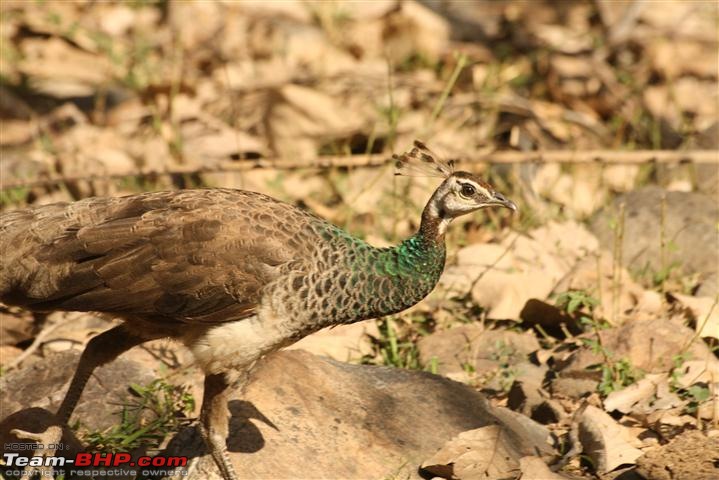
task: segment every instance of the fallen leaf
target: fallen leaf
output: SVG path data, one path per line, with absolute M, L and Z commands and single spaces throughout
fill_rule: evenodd
M 328 357 L 343 362 L 356 361 L 372 353 L 371 337 L 380 337 L 375 320 L 361 322 L 324 329 L 310 335 L 291 345 L 287 349 L 302 349 L 311 353 Z
M 656 394 L 658 384 L 663 381 L 666 381 L 666 375 L 662 374 L 649 374 L 639 381 L 621 390 L 611 392 L 604 401 L 604 408 L 606 412 L 618 411 L 625 414 L 631 412 L 633 407 L 641 401 Z
M 563 480 L 567 478 L 552 471 L 541 458 L 534 456 L 521 457 L 520 461 L 521 479 L 524 480 Z
M 497 425 L 490 425 L 480 428 L 463 432 L 445 444 L 434 456 L 422 463 L 421 469 L 433 475 L 445 478 L 460 478 L 464 480 L 515 479 L 519 469 L 519 455 L 514 446 L 510 444 L 507 436 L 502 427 Z
M 458 252 L 456 266 L 448 267 L 441 280 L 442 285 L 454 292 L 465 295 L 470 288 L 473 300 L 486 309 L 490 318 L 509 319 L 519 319 L 521 311 L 530 299 L 546 299 L 558 282 L 570 272 L 579 259 L 597 250 L 597 239 L 578 222 L 570 221 L 565 223 L 551 222 L 530 232 L 525 236 L 512 236 L 505 239 L 501 244 L 478 244 L 467 247 Z
M 588 405 L 579 420 L 579 437 L 584 453 L 590 457 L 596 470 L 601 473 L 607 473 L 622 465 L 633 464 L 642 454 L 641 450 L 634 447 L 629 443 L 627 430 L 620 425 L 608 414 L 596 407 Z
M 701 337 L 712 337 L 719 340 L 719 306 L 716 299 L 709 297 L 696 297 L 688 295 L 671 293 L 671 296 L 678 301 L 681 305 L 689 310 L 694 318 L 695 325 L 695 329 Z

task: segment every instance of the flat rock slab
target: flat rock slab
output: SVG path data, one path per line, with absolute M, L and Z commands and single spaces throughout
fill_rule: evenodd
M 612 251 L 615 231 L 609 226 L 618 221 L 619 203 L 626 203 L 622 260 L 629 271 L 641 270 L 647 264 L 655 271 L 661 270 L 662 196 L 666 196 L 665 207 L 664 238 L 673 245 L 666 248 L 666 266 L 675 262 L 684 274 L 700 273 L 702 295 L 713 296 L 717 290 L 717 268 L 719 264 L 718 233 L 716 227 L 719 211 L 716 200 L 709 195 L 689 192 L 665 191 L 658 187 L 648 187 L 621 195 L 610 205 L 597 214 L 591 224 L 591 229 L 597 236 L 603 248 Z
M 54 354 L 12 371 L 0 378 L 0 420 L 29 407 L 37 407 L 52 412 L 56 412 L 63 399 L 80 357 L 78 351 L 68 351 Z M 121 356 L 113 362 L 97 369 L 91 377 L 70 420 L 71 424 L 78 420 L 91 429 L 100 430 L 119 423 L 123 403 L 129 396 L 128 388 L 130 384 L 146 385 L 154 379 L 153 370 L 132 359 L 130 355 Z
M 501 425 L 507 434 L 525 447 L 547 452 L 546 432 L 525 417 L 518 419 L 511 411 L 491 407 L 482 396 L 467 386 L 429 373 L 374 366 L 346 364 L 297 350 L 279 352 L 260 362 L 243 394 L 235 393 L 229 405 L 232 413 L 228 443 L 231 458 L 240 477 L 253 479 L 314 478 L 376 479 L 381 478 L 418 478 L 418 468 L 423 461 L 433 455 L 449 440 L 461 432 L 489 425 Z M 172 442 L 167 453 L 194 456 L 205 452 L 197 430 L 191 428 L 180 433 Z M 210 479 L 219 478 L 211 459 L 206 455 L 195 463 L 191 477 Z
M 276 352 L 259 363 L 244 391 L 234 390 L 230 400 L 230 433 L 227 443 L 230 456 L 240 477 L 249 479 L 320 478 L 372 479 L 381 478 L 419 478 L 418 467 L 448 441 L 462 432 L 486 426 L 499 427 L 520 451 L 520 456 L 537 452 L 550 455 L 547 430 L 528 418 L 505 409 L 492 407 L 483 396 L 466 386 L 443 377 L 422 372 L 375 366 L 349 364 L 313 355 L 302 350 Z M 25 427 L 31 431 L 41 431 L 39 412 L 51 419 L 63 396 L 79 355 L 73 351 L 36 361 L 0 378 L 0 418 L 10 415 L 2 425 L 3 433 L 12 428 Z M 72 420 L 99 429 L 118 424 L 121 420 L 114 414 L 131 383 L 145 384 L 153 379 L 153 370 L 133 357 L 135 349 L 110 364 L 97 370 L 83 395 Z M 195 426 L 179 431 L 170 443 L 164 455 L 186 455 L 192 459 L 189 479 L 213 480 L 221 478 Z M 196 370 L 186 379 L 198 387 L 202 381 L 202 374 Z

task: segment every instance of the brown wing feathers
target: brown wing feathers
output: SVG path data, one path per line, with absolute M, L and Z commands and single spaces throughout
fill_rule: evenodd
M 39 309 L 91 310 L 129 314 L 149 313 L 187 322 L 223 322 L 252 314 L 263 288 L 277 277 L 279 265 L 301 257 L 301 253 L 269 235 L 264 225 L 277 225 L 277 211 L 270 211 L 266 219 L 261 217 L 263 210 L 290 207 L 276 202 L 267 204 L 264 196 L 203 191 L 186 191 L 141 195 L 116 199 L 92 199 L 68 205 L 55 205 L 1 215 L 0 226 L 3 235 L 0 245 L 9 251 L 12 243 L 21 243 L 20 251 L 3 256 L 0 260 L 3 279 L 0 283 L 0 296 L 4 302 Z M 289 231 L 277 233 L 276 237 L 297 240 Z

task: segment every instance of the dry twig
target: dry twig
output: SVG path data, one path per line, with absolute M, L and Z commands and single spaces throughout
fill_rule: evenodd
M 212 167 L 202 167 L 194 165 L 175 166 L 166 170 L 140 169 L 130 172 L 115 174 L 100 174 L 80 176 L 68 176 L 0 182 L 0 189 L 24 188 L 82 181 L 104 180 L 133 177 L 169 176 L 174 175 L 231 172 L 238 172 L 261 168 L 265 169 L 292 170 L 307 168 L 346 168 L 373 167 L 385 165 L 389 160 L 386 155 L 353 155 L 349 156 L 322 156 L 315 159 L 302 161 L 274 158 L 247 160 L 239 162 L 227 161 Z M 601 150 L 576 151 L 563 150 L 539 152 L 500 151 L 480 156 L 459 159 L 458 163 L 466 165 L 476 163 L 499 164 L 526 163 L 594 163 L 601 164 L 692 163 L 719 164 L 719 152 L 710 150 L 675 151 L 659 150 L 627 151 Z

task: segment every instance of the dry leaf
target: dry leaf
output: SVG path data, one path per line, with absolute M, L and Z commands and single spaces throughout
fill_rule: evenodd
M 598 255 L 591 255 L 584 258 L 554 287 L 555 294 L 571 290 L 582 290 L 591 292 L 594 297 L 601 301 L 595 310 L 597 316 L 608 319 L 615 324 L 619 324 L 630 319 L 635 318 L 634 309 L 637 303 L 637 299 L 643 295 L 644 291 L 640 285 L 633 281 L 629 272 L 623 267 L 616 272 L 614 266 L 612 255 L 608 252 L 601 250 Z M 616 274 L 620 280 L 620 287 L 616 291 L 613 281 Z M 619 314 L 618 318 L 613 318 L 615 305 Z
M 422 463 L 421 469 L 431 474 L 445 478 L 460 478 L 464 480 L 515 479 L 519 469 L 519 455 L 514 446 L 510 444 L 507 435 L 502 427 L 497 425 L 490 425 L 477 429 L 463 432 L 445 444 L 434 456 Z
M 373 351 L 370 337 L 380 338 L 377 324 L 373 319 L 348 325 L 341 325 L 334 328 L 327 328 L 310 335 L 291 345 L 287 349 L 302 349 L 311 353 L 328 357 L 342 362 L 357 361 L 365 355 L 370 355 Z
M 672 297 L 679 301 L 681 305 L 689 310 L 694 318 L 695 331 L 699 332 L 700 336 L 705 338 L 708 337 L 719 339 L 719 304 L 717 304 L 717 300 L 710 297 L 697 297 L 681 294 L 671 294 Z
M 73 46 L 59 38 L 42 39 L 38 38 L 26 38 L 21 45 L 23 59 L 19 66 L 20 71 L 28 76 L 31 85 L 38 90 L 46 94 L 60 98 L 87 96 L 92 95 L 99 85 L 109 83 L 111 77 L 112 67 L 108 60 L 104 57 L 87 52 Z
M 385 43 L 386 53 L 395 63 L 401 63 L 413 55 L 420 54 L 426 57 L 431 62 L 437 61 L 442 53 L 447 49 L 450 37 L 450 27 L 446 19 L 414 0 L 399 2 L 397 10 L 386 15 L 382 38 Z
M 658 384 L 662 382 L 666 383 L 666 375 L 662 374 L 649 374 L 639 381 L 621 390 L 611 392 L 604 401 L 604 408 L 606 412 L 618 411 L 625 414 L 629 413 L 636 404 L 655 395 L 657 391 Z
M 697 383 L 705 383 L 709 384 L 719 382 L 719 363 L 715 359 L 711 357 L 707 359 L 691 359 L 683 362 L 677 369 L 676 383 L 682 388 L 686 388 Z
M 467 247 L 457 252 L 457 266 L 448 267 L 441 280 L 442 285 L 455 292 L 464 293 L 471 287 L 474 301 L 486 308 L 490 318 L 517 319 L 529 299 L 545 299 L 559 281 L 567 275 L 579 259 L 597 249 L 597 239 L 580 224 L 572 221 L 563 223 L 552 222 L 531 232 L 526 236 L 508 237 L 500 244 L 478 244 Z
M 627 431 L 606 413 L 596 407 L 588 405 L 579 420 L 579 438 L 583 448 L 583 452 L 590 457 L 596 470 L 601 473 L 607 473 L 622 465 L 633 464 L 642 455 L 641 451 L 630 444 Z
M 567 478 L 552 471 L 541 458 L 534 456 L 527 456 L 520 459 L 521 480 L 564 480 Z
M 269 138 L 273 149 L 283 158 L 315 158 L 321 145 L 334 139 L 345 138 L 360 129 L 362 119 L 355 115 L 348 115 L 343 105 L 336 99 L 314 89 L 296 85 L 287 85 L 281 88 L 270 107 L 266 121 L 269 131 Z

